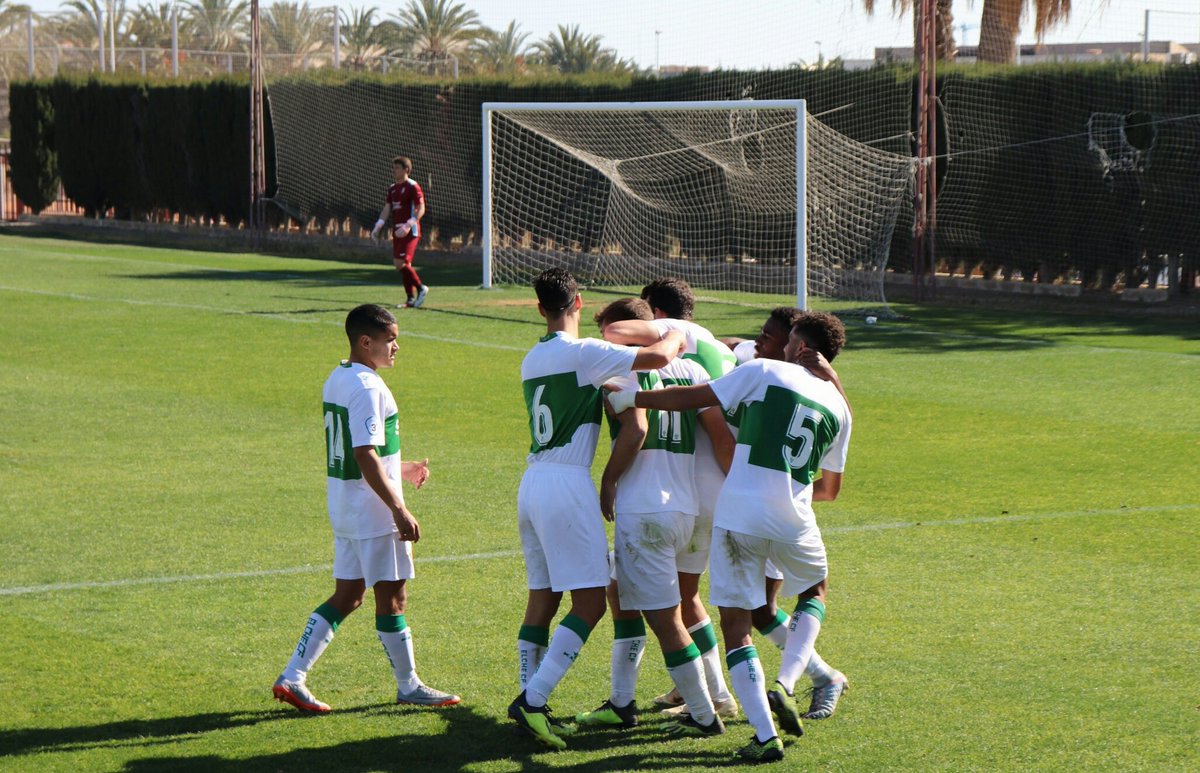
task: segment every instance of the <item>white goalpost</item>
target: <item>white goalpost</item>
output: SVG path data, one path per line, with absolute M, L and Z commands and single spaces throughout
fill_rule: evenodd
M 812 296 L 846 299 L 884 308 L 883 282 L 894 226 L 911 179 L 911 160 L 855 142 L 805 114 L 805 100 L 746 100 L 738 101 L 614 103 L 486 103 L 482 108 L 483 285 L 528 282 L 548 265 L 566 266 L 586 285 L 632 287 L 665 275 L 680 276 L 697 287 L 795 295 L 797 305 L 806 309 Z

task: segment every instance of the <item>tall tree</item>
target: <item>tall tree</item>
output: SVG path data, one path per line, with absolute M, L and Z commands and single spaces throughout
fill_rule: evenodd
M 176 10 L 174 3 L 164 1 L 156 5 L 148 3 L 140 5 L 133 14 L 129 25 L 130 37 L 136 40 L 138 46 L 145 47 L 170 48 L 172 41 L 172 18 Z M 181 47 L 185 46 L 190 35 L 190 20 L 181 17 L 179 21 L 179 42 Z
M 368 61 L 386 55 L 386 28 L 375 23 L 375 17 L 378 12 L 378 7 L 352 7 L 348 15 L 344 10 L 340 10 L 340 33 L 344 65 L 352 69 L 369 69 Z
M 442 60 L 451 57 L 459 58 L 465 55 L 470 46 L 487 31 L 480 23 L 476 12 L 467 9 L 463 3 L 453 3 L 449 0 L 410 0 L 407 7 L 394 16 L 398 26 L 398 38 L 395 42 L 397 53 L 429 60 Z
M 72 43 L 85 47 L 95 47 L 98 41 L 99 26 L 103 17 L 106 30 L 111 16 L 117 46 L 128 45 L 126 22 L 127 13 L 125 0 L 67 0 L 59 6 L 64 10 L 56 16 L 55 25 L 63 38 Z M 106 32 L 105 44 L 107 47 L 109 38 Z
M 1017 43 L 1027 5 L 1027 0 L 985 0 L 982 13 L 978 60 L 982 62 L 1009 63 L 1016 61 Z M 1047 31 L 1068 20 L 1071 10 L 1071 0 L 1028 0 L 1028 8 L 1033 12 L 1035 37 L 1040 41 Z
M 580 73 L 596 71 L 632 71 L 637 68 L 630 62 L 619 58 L 615 50 L 602 46 L 602 36 L 581 34 L 578 25 L 568 26 L 558 25 L 557 32 L 550 35 L 534 44 L 533 49 L 537 63 L 557 69 L 564 73 Z
M 1068 20 L 1071 10 L 1071 0 L 983 0 L 981 27 L 977 58 L 980 62 L 1011 63 L 1016 60 L 1017 43 L 1026 11 L 1031 11 L 1035 24 L 1035 33 L 1039 41 L 1049 30 Z M 953 32 L 952 0 L 937 0 L 937 22 L 936 26 L 938 59 L 952 60 L 956 54 Z M 894 14 L 911 11 L 916 0 L 891 0 Z M 875 12 L 876 0 L 863 0 L 864 8 L 870 13 Z
M 488 30 L 483 37 L 476 41 L 471 50 L 474 62 L 478 67 L 490 73 L 499 74 L 515 74 L 523 71 L 529 48 L 525 45 L 530 33 L 520 32 L 518 23 L 514 20 L 502 31 Z
M 242 48 L 247 38 L 246 30 L 249 4 L 244 0 L 193 0 L 186 5 L 190 19 L 194 24 L 196 43 L 202 48 L 215 51 L 234 51 Z
M 294 2 L 273 2 L 261 16 L 264 50 L 271 53 L 307 55 L 332 47 L 332 8 L 312 9 L 307 1 L 301 4 Z

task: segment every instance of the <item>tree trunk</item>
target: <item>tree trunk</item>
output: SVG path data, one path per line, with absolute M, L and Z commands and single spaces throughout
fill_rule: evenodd
M 936 0 L 936 11 L 937 17 L 935 22 L 936 36 L 936 57 L 938 61 L 952 62 L 956 60 L 958 51 L 954 33 L 954 20 L 952 8 L 952 0 Z
M 1018 30 L 1007 24 L 1004 5 L 1013 0 L 984 0 L 981 23 L 981 28 L 977 59 L 980 62 L 1010 64 L 1015 62 L 1017 51 L 1016 46 Z

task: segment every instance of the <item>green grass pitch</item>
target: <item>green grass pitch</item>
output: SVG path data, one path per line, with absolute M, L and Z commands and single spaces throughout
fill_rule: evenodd
M 431 459 L 433 479 L 407 500 L 424 527 L 409 612 L 422 678 L 465 697 L 462 706 L 438 711 L 399 707 L 368 607 L 348 619 L 309 682 L 336 713 L 310 719 L 272 701 L 269 692 L 309 613 L 330 591 L 331 542 L 324 497 L 320 385 L 347 348 L 341 326 L 347 309 L 366 301 L 395 303 L 403 294 L 384 253 L 378 265 L 108 245 L 0 235 L 0 681 L 0 769 L 8 771 L 461 771 L 493 773 L 564 770 L 698 771 L 727 766 L 752 731 L 742 719 L 717 740 L 665 740 L 648 702 L 669 685 L 656 644 L 650 643 L 639 688 L 644 724 L 630 733 L 580 732 L 565 753 L 544 753 L 514 734 L 503 712 L 516 691 L 515 637 L 525 598 L 513 503 L 528 441 L 519 381 L 520 358 L 544 331 L 527 287 L 479 291 L 476 271 L 421 257 L 429 308 L 401 311 L 398 367 L 383 374 L 399 401 L 404 456 Z M 840 500 L 817 507 L 831 559 L 831 598 L 818 648 L 852 683 L 838 713 L 789 746 L 780 770 L 1028 771 L 1200 770 L 1200 336 L 1195 320 L 1143 320 L 903 306 L 903 322 L 848 320 L 848 347 L 836 362 L 856 411 L 850 459 Z M 552 699 L 560 716 L 592 708 L 606 697 L 611 623 L 604 621 Z M 696 318 L 719 335 L 752 335 L 771 307 L 789 299 L 702 292 Z M 593 310 L 614 295 L 585 292 L 585 332 Z M 760 640 L 765 668 L 773 674 L 779 654 Z

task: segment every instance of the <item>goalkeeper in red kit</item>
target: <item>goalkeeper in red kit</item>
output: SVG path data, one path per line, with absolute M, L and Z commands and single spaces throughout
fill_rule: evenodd
M 424 303 L 429 288 L 423 284 L 412 264 L 420 238 L 420 220 L 425 212 L 424 194 L 418 183 L 410 178 L 413 163 L 407 156 L 397 156 L 392 159 L 395 183 L 388 188 L 386 202 L 372 231 L 372 238 L 378 238 L 390 215 L 392 223 L 393 258 L 395 267 L 401 274 L 407 298 L 402 307 L 417 308 Z

